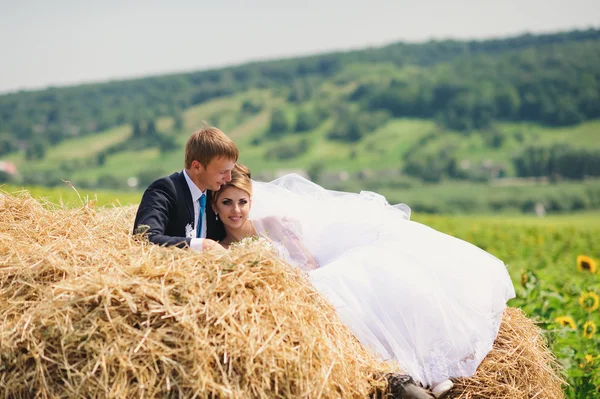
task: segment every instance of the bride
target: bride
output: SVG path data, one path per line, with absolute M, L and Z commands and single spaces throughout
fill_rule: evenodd
M 506 302 L 516 294 L 504 263 L 490 254 L 471 244 L 410 220 L 410 209 L 405 205 L 390 205 L 384 197 L 372 192 L 350 193 L 327 190 L 295 174 L 287 175 L 268 183 L 251 181 L 249 170 L 238 164 L 232 173 L 232 180 L 213 196 L 212 207 L 225 226 L 226 238 L 220 243 L 225 247 L 246 237 L 257 236 L 269 239 L 288 263 L 306 270 L 314 287 L 333 304 L 340 317 L 361 343 L 385 360 L 396 360 L 406 373 L 439 397 L 451 388 L 450 378 L 472 376 L 481 362 L 490 350 L 498 332 Z

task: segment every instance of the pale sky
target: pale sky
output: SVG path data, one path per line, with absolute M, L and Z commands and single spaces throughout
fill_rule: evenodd
M 0 0 L 0 93 L 26 88 L 35 88 L 191 71 L 252 61 L 384 45 L 399 41 L 421 42 L 430 39 L 474 39 L 510 36 L 527 32 L 551 32 L 575 29 L 600 28 L 600 0 L 438 0 L 297 0 L 234 0 L 209 1 L 201 0 Z

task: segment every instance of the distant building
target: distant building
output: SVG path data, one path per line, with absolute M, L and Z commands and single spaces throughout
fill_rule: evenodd
M 139 183 L 139 179 L 136 177 L 130 177 L 127 179 L 127 183 L 128 187 L 133 188 L 134 188 L 138 187 Z
M 0 171 L 1 171 L 13 176 L 17 174 L 18 171 L 15 164 L 13 162 L 7 161 L 0 161 Z
M 538 217 L 542 217 L 546 216 L 546 210 L 544 204 L 540 202 L 537 202 L 535 205 L 535 212 Z
M 319 182 L 323 185 L 327 186 L 332 184 L 336 184 L 342 182 L 344 182 L 350 179 L 350 173 L 346 171 L 326 171 L 321 174 L 319 178 Z

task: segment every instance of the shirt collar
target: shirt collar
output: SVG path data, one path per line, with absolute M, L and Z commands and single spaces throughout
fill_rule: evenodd
M 201 195 L 206 193 L 204 190 L 204 192 L 200 190 L 197 186 L 191 179 L 188 175 L 185 169 L 183 171 L 184 176 L 189 187 L 193 202 L 197 202 Z

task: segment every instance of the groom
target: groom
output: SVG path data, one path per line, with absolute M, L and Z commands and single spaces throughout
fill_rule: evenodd
M 134 234 L 145 233 L 150 242 L 160 245 L 194 249 L 198 251 L 210 249 L 223 250 L 217 241 L 222 239 L 225 234 L 223 225 L 210 206 L 212 193 L 231 180 L 231 171 L 237 161 L 239 153 L 237 146 L 220 130 L 214 127 L 206 127 L 193 133 L 186 144 L 185 153 L 185 169 L 154 181 L 144 192 L 134 223 Z

